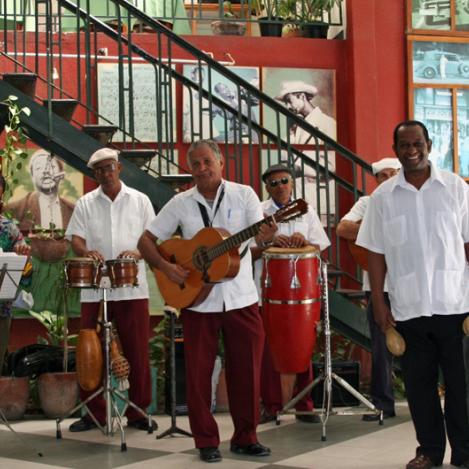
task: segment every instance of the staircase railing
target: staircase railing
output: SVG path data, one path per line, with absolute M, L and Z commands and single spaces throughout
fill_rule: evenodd
M 111 0 L 116 7 L 117 23 L 112 27 L 89 14 L 90 1 L 81 1 L 81 8 L 67 0 L 59 0 L 61 9 L 52 16 L 50 0 L 36 0 L 46 6 L 44 15 L 35 14 L 37 29 L 33 32 L 10 30 L 3 33 L 3 52 L 15 60 L 12 70 L 27 67 L 46 79 L 47 87 L 37 91 L 50 99 L 69 95 L 83 105 L 76 119 L 82 123 L 111 122 L 119 127 L 120 134 L 114 144 L 121 148 L 152 148 L 158 151 L 158 157 L 142 169 L 160 174 L 169 161 L 172 171 L 183 172 L 186 166 L 183 154 L 189 142 L 199 138 L 213 138 L 219 142 L 227 159 L 226 177 L 252 186 L 262 195 L 262 186 L 259 175 L 267 165 L 282 161 L 297 170 L 297 195 L 305 197 L 317 209 L 331 239 L 336 239 L 329 251 L 329 260 L 341 267 L 340 251 L 334 228 L 339 216 L 338 207 L 345 200 L 349 207 L 357 197 L 367 191 L 367 176 L 370 166 L 330 136 L 314 127 L 302 116 L 294 114 L 277 100 L 260 91 L 259 86 L 240 77 L 238 69 L 231 69 L 213 59 L 125 0 Z M 63 34 L 61 26 L 62 7 L 74 15 L 75 34 Z M 152 35 L 134 33 L 131 26 L 136 21 L 153 31 Z M 307 143 L 296 139 L 301 129 L 301 134 L 310 136 Z M 144 116 L 139 115 L 139 109 L 146 106 Z M 73 79 L 68 79 L 71 69 L 75 72 Z M 53 20 L 58 26 L 57 33 L 52 26 Z M 259 118 L 262 107 L 263 121 Z M 55 80 L 59 86 L 52 86 Z

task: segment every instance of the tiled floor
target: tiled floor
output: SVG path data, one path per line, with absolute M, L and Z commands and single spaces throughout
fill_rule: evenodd
M 210 466 L 214 468 L 237 469 L 255 469 L 259 468 L 286 469 L 304 468 L 315 469 L 393 469 L 404 468 L 406 463 L 413 456 L 416 443 L 412 424 L 406 404 L 400 403 L 397 418 L 387 419 L 382 427 L 376 423 L 362 422 L 360 416 L 332 415 L 326 425 L 327 441 L 321 442 L 321 424 L 297 423 L 292 415 L 282 416 L 280 426 L 271 423 L 259 426 L 259 440 L 272 449 L 272 455 L 264 458 L 249 458 L 235 455 L 229 452 L 229 440 L 232 430 L 232 423 L 228 414 L 216 414 L 223 443 L 220 447 L 224 460 Z M 110 468 L 133 469 L 154 468 L 162 469 L 207 468 L 207 464 L 200 461 L 191 438 L 178 436 L 157 440 L 154 435 L 128 428 L 125 433 L 128 450 L 121 453 L 119 432 L 111 437 L 102 435 L 97 429 L 74 435 L 67 430 L 71 420 L 63 422 L 63 440 L 56 440 L 55 421 L 35 419 L 12 423 L 13 427 L 24 438 L 22 443 L 5 425 L 0 425 L 0 469 L 82 468 L 89 469 L 105 469 Z M 170 417 L 158 416 L 159 429 L 156 435 L 170 427 Z M 180 428 L 189 430 L 187 417 L 177 417 L 177 424 Z M 449 450 L 442 468 L 450 469 Z M 43 452 L 43 457 L 38 457 L 37 451 Z

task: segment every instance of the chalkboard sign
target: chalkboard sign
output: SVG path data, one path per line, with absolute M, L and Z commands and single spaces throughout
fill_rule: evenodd
M 165 142 L 174 141 L 176 137 L 175 104 L 175 92 L 174 81 L 162 70 L 154 67 L 150 64 L 132 64 L 133 97 L 133 121 L 135 138 L 141 141 L 150 142 Z M 100 115 L 99 124 L 106 124 L 110 122 L 130 134 L 129 97 L 129 72 L 128 65 L 123 65 L 123 78 L 124 98 L 121 111 L 119 100 L 119 65 L 115 63 L 99 63 L 98 68 L 98 111 Z M 117 131 L 113 138 L 114 143 L 131 140 L 129 135 L 124 136 L 123 131 Z M 172 135 L 167 135 L 167 129 L 172 129 Z M 169 113 L 171 101 L 173 105 L 173 111 Z

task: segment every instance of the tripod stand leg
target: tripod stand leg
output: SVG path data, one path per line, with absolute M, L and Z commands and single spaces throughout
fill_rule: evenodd
M 28 442 L 19 434 L 15 431 L 8 421 L 2 409 L 0 407 L 0 420 L 15 436 L 24 446 L 28 447 L 34 451 L 39 457 L 43 457 L 43 453 L 38 451 L 35 447 Z
M 146 413 L 144 410 L 131 401 L 123 394 L 118 390 L 113 388 L 110 393 L 117 396 L 126 403 L 126 408 L 129 406 L 133 408 L 139 412 L 143 417 L 147 419 L 148 423 L 147 431 L 148 435 L 153 433 L 153 424 L 151 416 L 151 414 Z

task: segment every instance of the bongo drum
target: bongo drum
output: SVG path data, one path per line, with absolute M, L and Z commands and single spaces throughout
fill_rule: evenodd
M 320 317 L 320 308 L 321 290 L 319 270 L 320 266 L 319 252 L 312 246 L 302 248 L 270 248 L 263 253 L 263 272 L 261 280 L 262 294 L 262 312 L 265 330 L 272 356 L 274 369 L 281 373 L 297 373 L 305 371 L 309 365 L 316 340 L 316 324 Z
M 67 259 L 64 261 L 65 281 L 65 285 L 68 287 L 91 288 L 98 288 L 100 281 L 100 262 L 94 259 L 87 257 L 79 257 L 75 258 Z
M 137 277 L 138 273 L 138 265 L 136 260 L 132 258 L 119 258 L 121 259 L 107 260 L 105 263 L 107 267 L 107 275 L 109 276 L 112 288 L 138 286 L 138 281 Z

